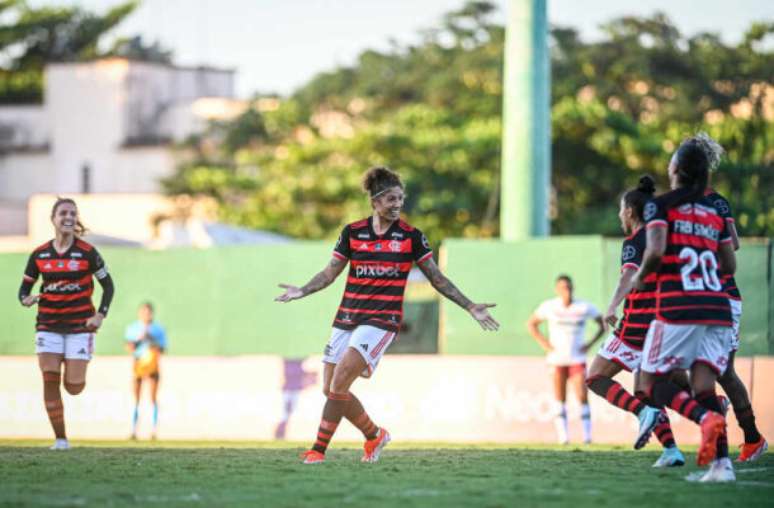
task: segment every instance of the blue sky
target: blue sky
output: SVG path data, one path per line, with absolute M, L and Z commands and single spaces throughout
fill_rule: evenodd
M 352 63 L 360 52 L 366 48 L 387 49 L 391 37 L 400 42 L 412 42 L 420 28 L 434 26 L 443 14 L 462 5 L 464 0 L 144 0 L 139 9 L 115 30 L 116 35 L 141 34 L 150 40 L 157 40 L 174 51 L 176 62 L 188 65 L 205 64 L 237 68 L 237 94 L 244 97 L 255 91 L 288 93 L 321 71 Z M 575 26 L 588 41 L 599 36 L 598 24 L 621 15 L 648 15 L 658 10 L 665 12 L 686 35 L 706 30 L 718 33 L 728 42 L 736 42 L 753 20 L 774 20 L 774 0 L 560 0 L 548 0 L 549 21 L 553 24 Z M 32 5 L 73 4 L 100 11 L 117 4 L 119 0 L 32 0 Z M 496 19 L 504 21 L 508 0 L 494 0 L 501 7 Z

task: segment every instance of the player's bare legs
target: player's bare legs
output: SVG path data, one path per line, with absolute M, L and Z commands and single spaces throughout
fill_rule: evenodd
M 132 440 L 137 440 L 137 428 L 139 417 L 139 407 L 142 389 L 143 381 L 143 377 L 135 377 L 134 380 L 133 388 L 135 404 L 133 415 L 132 424 L 132 432 L 130 438 Z
M 65 357 L 61 354 L 49 353 L 40 353 L 38 356 L 38 362 L 42 374 L 44 391 L 43 395 L 45 407 L 56 439 L 52 449 L 57 450 L 69 448 L 65 430 L 63 401 L 62 403 L 60 386 L 61 382 L 61 367 Z
M 726 371 L 718 378 L 718 382 L 728 396 L 733 408 L 738 422 L 744 433 L 744 442 L 738 461 L 742 462 L 754 460 L 767 450 L 767 442 L 760 434 L 755 422 L 755 418 L 747 390 L 734 368 L 735 350 L 729 354 L 729 361 Z
M 569 441 L 567 417 L 566 405 L 568 368 L 563 366 L 553 366 L 552 371 L 552 376 L 554 388 L 555 404 L 555 408 L 554 423 L 557 435 L 557 439 L 560 444 L 567 444 Z
M 569 373 L 569 380 L 577 399 L 581 406 L 581 417 L 585 444 L 589 444 L 592 440 L 590 407 L 588 401 L 588 392 L 586 384 L 585 372 L 583 368 L 579 368 Z
M 158 375 L 153 375 L 149 377 L 150 393 L 151 401 L 153 405 L 153 427 L 151 439 L 155 440 L 157 436 L 158 416 L 158 405 L 157 396 L 159 384 L 159 379 Z
M 65 359 L 64 386 L 67 392 L 72 395 L 76 395 L 81 393 L 85 387 L 87 369 L 89 362 L 88 360 L 70 359 Z

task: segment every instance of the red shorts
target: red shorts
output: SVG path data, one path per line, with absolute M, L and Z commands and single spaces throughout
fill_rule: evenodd
M 554 372 L 556 372 L 564 375 L 564 377 L 572 377 L 576 375 L 580 375 L 585 376 L 586 368 L 586 363 L 576 363 L 578 364 L 566 365 L 557 365 L 553 366 Z

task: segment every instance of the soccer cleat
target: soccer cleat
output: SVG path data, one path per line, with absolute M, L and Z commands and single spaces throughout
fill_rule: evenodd
M 384 428 L 380 428 L 377 434 L 377 437 L 371 440 L 367 440 L 364 445 L 364 454 L 360 462 L 369 463 L 374 463 L 378 462 L 381 453 L 385 446 L 391 441 L 391 437 L 388 431 Z
M 309 450 L 301 454 L 301 458 L 303 458 L 303 464 L 320 464 L 324 462 L 325 458 L 324 454 L 319 452 L 315 450 Z
M 725 457 L 725 458 L 718 459 L 712 462 L 709 469 L 701 478 L 698 482 L 705 483 L 709 483 L 718 482 L 718 483 L 735 481 L 736 479 L 732 463 L 729 458 Z
M 647 405 L 645 408 L 641 410 L 638 416 L 639 422 L 639 431 L 633 448 L 636 450 L 640 449 L 646 445 L 655 427 L 660 423 L 662 418 L 661 414 L 661 410 Z
M 673 446 L 668 448 L 664 448 L 662 454 L 652 467 L 657 468 L 677 467 L 685 465 L 685 459 L 683 455 L 676 446 Z
M 59 439 L 56 439 L 54 444 L 50 447 L 50 450 L 68 450 L 71 448 L 67 439 L 63 439 L 57 438 Z
M 717 447 L 717 438 L 724 432 L 726 425 L 725 417 L 715 412 L 710 411 L 705 414 L 700 423 L 701 433 L 701 443 L 697 455 L 697 465 L 702 466 L 708 465 L 716 457 Z
M 761 436 L 758 442 L 754 443 L 745 443 L 740 446 L 741 450 L 740 454 L 736 461 L 740 463 L 745 462 L 750 462 L 754 461 L 767 451 L 768 447 L 767 441 Z

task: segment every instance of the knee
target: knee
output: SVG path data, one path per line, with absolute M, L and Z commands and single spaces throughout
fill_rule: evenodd
M 70 383 L 65 381 L 64 385 L 65 389 L 68 393 L 72 395 L 76 395 L 82 392 L 85 387 L 85 383 Z
M 58 386 L 61 382 L 61 373 L 52 371 L 43 371 L 42 374 L 43 380 L 45 384 L 54 385 Z

